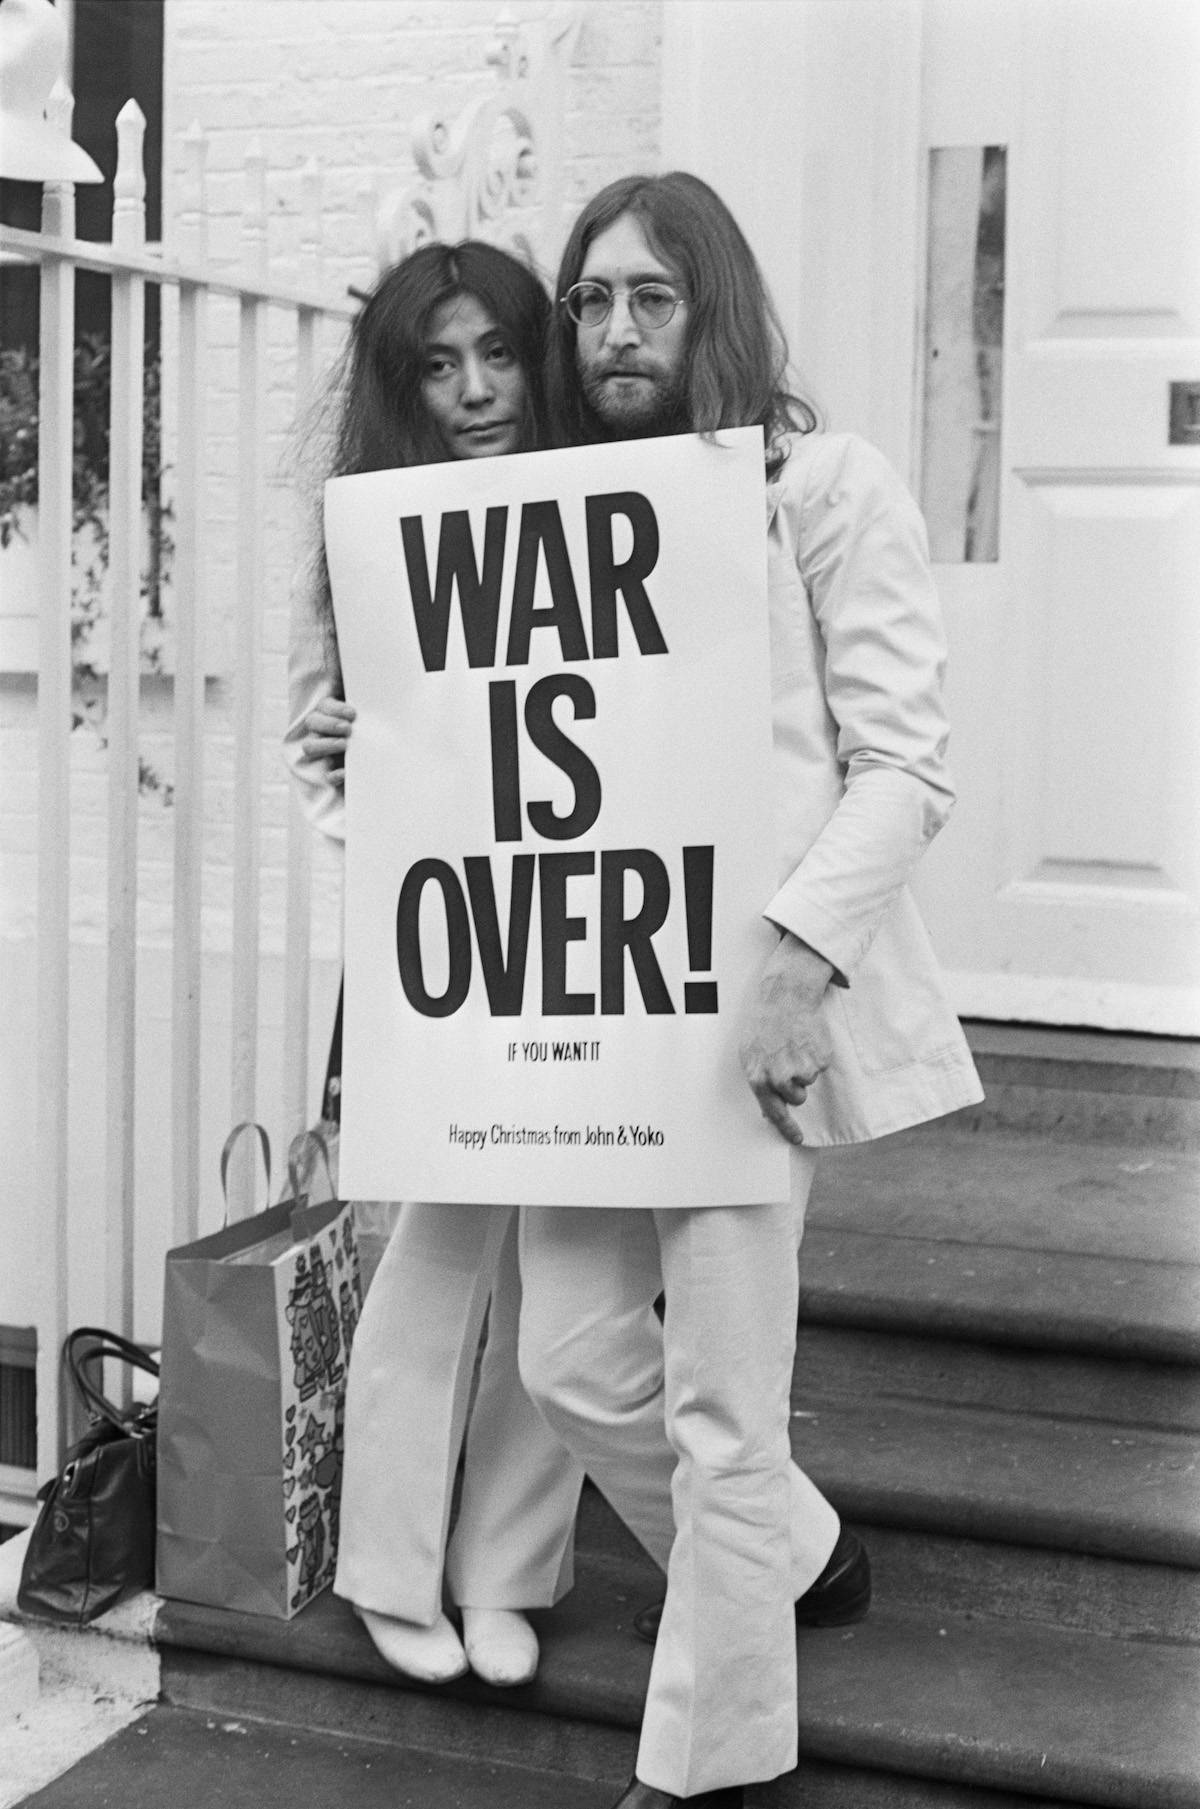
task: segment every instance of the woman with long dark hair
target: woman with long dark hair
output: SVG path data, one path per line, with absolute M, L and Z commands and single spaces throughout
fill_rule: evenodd
M 493 1685 L 523 1684 L 535 1673 L 539 1646 L 523 1610 L 553 1604 L 570 1585 L 573 1529 L 582 1473 L 550 1433 L 521 1386 L 516 1366 L 520 1288 L 515 1207 L 405 1203 L 365 1302 L 349 1370 L 336 1592 L 351 1601 L 385 1660 L 424 1682 L 446 1682 L 470 1668 Z M 536 277 L 513 257 L 485 243 L 423 246 L 385 274 L 356 319 L 334 383 L 324 477 L 537 449 L 545 434 L 540 372 L 550 305 Z M 285 754 L 313 823 L 336 840 L 344 839 L 343 758 L 355 711 L 345 699 L 324 555 L 318 539 L 293 609 Z M 485 1310 L 489 1328 L 468 1428 L 467 1405 Z M 451 1495 L 461 1447 L 464 1459 L 459 1517 L 448 1541 Z M 443 1587 L 462 1615 L 462 1637 L 443 1610 Z

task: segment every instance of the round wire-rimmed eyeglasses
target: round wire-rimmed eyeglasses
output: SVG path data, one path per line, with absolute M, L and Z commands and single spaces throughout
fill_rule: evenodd
M 657 330 L 667 326 L 686 297 L 669 284 L 651 282 L 615 289 L 599 282 L 585 281 L 573 285 L 561 299 L 561 304 L 578 326 L 591 327 L 602 325 L 611 314 L 617 294 L 626 294 L 630 316 L 637 327 L 644 330 Z

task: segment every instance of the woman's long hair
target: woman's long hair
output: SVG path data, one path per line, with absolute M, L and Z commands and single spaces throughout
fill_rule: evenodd
M 448 455 L 422 398 L 426 350 L 433 316 L 447 301 L 472 296 L 492 317 L 526 376 L 526 401 L 521 443 L 523 450 L 536 450 L 547 443 L 542 361 L 551 306 L 542 284 L 531 270 L 507 252 L 481 241 L 470 240 L 454 245 L 435 243 L 422 246 L 384 273 L 353 322 L 346 347 L 306 431 L 309 441 L 305 463 L 311 472 L 313 536 L 307 581 L 314 586 L 316 610 L 323 624 L 332 670 L 340 674 L 328 574 L 320 525 L 324 478 L 443 461 Z
M 788 355 L 784 333 L 753 252 L 727 206 L 709 185 L 689 173 L 676 171 L 657 176 L 636 175 L 616 180 L 598 193 L 579 214 L 564 250 L 549 343 L 546 381 L 553 431 L 558 444 L 583 444 L 612 437 L 586 401 L 576 365 L 577 328 L 560 300 L 579 278 L 592 241 L 625 214 L 637 220 L 654 252 L 677 273 L 688 299 L 688 330 L 685 351 L 683 426 L 707 436 L 723 428 L 763 425 L 772 472 L 786 456 L 781 442 L 786 433 L 811 431 L 817 424 L 816 410 L 788 388 Z

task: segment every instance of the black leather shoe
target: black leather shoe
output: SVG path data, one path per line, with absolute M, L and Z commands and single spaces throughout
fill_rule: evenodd
M 866 1617 L 871 1601 L 871 1580 L 869 1559 L 861 1540 L 843 1527 L 828 1563 L 818 1578 L 795 1603 L 796 1625 L 810 1627 L 827 1627 L 851 1624 Z M 659 1630 L 664 1603 L 661 1598 L 635 1615 L 633 1622 L 634 1630 L 644 1641 L 654 1644 Z
M 684 1797 L 670 1794 L 644 1784 L 634 1776 L 612 1809 L 744 1809 L 744 1791 L 742 1786 L 731 1786 Z

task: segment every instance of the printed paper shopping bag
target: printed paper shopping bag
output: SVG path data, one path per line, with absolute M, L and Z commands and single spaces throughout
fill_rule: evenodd
M 333 1199 L 311 1207 L 301 1195 L 167 1254 L 158 1428 L 157 1590 L 165 1596 L 288 1619 L 332 1580 L 336 1554 L 346 1364 L 362 1298 L 351 1206 Z M 261 1127 L 238 1126 L 221 1156 L 223 1182 L 232 1141 L 245 1127 L 258 1130 L 269 1175 L 269 1146 Z

